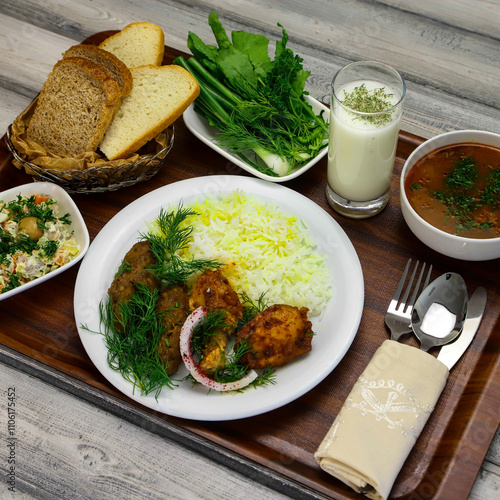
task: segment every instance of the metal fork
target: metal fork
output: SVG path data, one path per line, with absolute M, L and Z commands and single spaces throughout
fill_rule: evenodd
M 398 340 L 404 334 L 411 332 L 411 313 L 417 297 L 420 291 L 426 288 L 429 283 L 432 270 L 432 265 L 430 266 L 424 283 L 421 289 L 420 286 L 425 269 L 427 263 L 423 262 L 418 279 L 409 302 L 407 303 L 420 261 L 416 261 L 413 271 L 406 287 L 402 298 L 400 299 L 405 283 L 412 259 L 410 258 L 406 266 L 397 288 L 388 308 L 385 318 L 385 322 L 391 332 L 391 340 Z

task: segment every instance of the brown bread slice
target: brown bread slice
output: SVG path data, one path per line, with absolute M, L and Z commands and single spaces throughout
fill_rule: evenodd
M 36 142 L 52 153 L 59 156 L 75 157 L 87 151 L 95 151 L 121 103 L 121 92 L 119 86 L 113 77 L 98 64 L 83 58 L 67 58 L 58 62 L 49 75 L 38 98 L 37 104 L 27 130 L 27 138 Z
M 134 85 L 130 95 L 124 98 L 121 106 L 109 127 L 99 147 L 109 160 L 128 157 L 135 152 L 148 141 L 152 139 L 176 120 L 199 95 L 200 89 L 196 80 L 190 73 L 180 66 L 173 65 L 159 66 L 149 65 L 131 69 Z
M 96 46 L 85 44 L 81 44 L 70 47 L 63 55 L 63 58 L 71 58 L 78 57 L 86 59 L 100 65 L 112 75 L 119 85 L 123 96 L 129 95 L 133 85 L 133 80 L 130 71 L 124 63 L 117 57 L 113 54 Z

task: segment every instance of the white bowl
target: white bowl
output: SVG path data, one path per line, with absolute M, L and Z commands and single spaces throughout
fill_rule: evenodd
M 474 130 L 464 130 L 441 134 L 426 141 L 413 151 L 406 161 L 401 174 L 400 185 L 400 199 L 403 216 L 411 231 L 425 244 L 434 250 L 447 256 L 462 260 L 473 261 L 482 261 L 500 258 L 500 238 L 478 239 L 463 237 L 450 234 L 436 228 L 421 218 L 411 206 L 405 193 L 404 184 L 408 173 L 415 163 L 425 155 L 438 148 L 449 145 L 468 142 L 493 146 L 500 148 L 500 134 L 490 132 Z
M 49 182 L 35 182 L 12 188 L 4 192 L 0 193 L 0 200 L 6 202 L 15 200 L 19 194 L 24 197 L 40 194 L 46 195 L 57 201 L 60 210 L 58 214 L 63 215 L 69 212 L 71 223 L 69 227 L 69 231 L 73 231 L 76 240 L 80 247 L 80 252 L 73 260 L 41 277 L 4 293 L 0 295 L 0 301 L 19 293 L 48 280 L 67 270 L 81 260 L 87 251 L 90 243 L 89 233 L 81 214 L 75 203 L 65 190 L 56 184 Z
M 259 171 L 236 156 L 217 145 L 215 141 L 218 133 L 217 129 L 209 124 L 207 120 L 195 111 L 193 102 L 183 114 L 183 119 L 187 128 L 200 140 L 224 157 L 241 168 L 257 177 L 267 181 L 279 183 L 291 180 L 303 174 L 322 159 L 327 153 L 329 147 L 324 147 L 319 154 L 306 164 L 294 170 L 289 174 L 278 177 L 268 175 Z M 316 115 L 323 111 L 323 116 L 326 122 L 329 123 L 329 108 L 310 96 L 306 94 L 305 99 L 311 106 Z

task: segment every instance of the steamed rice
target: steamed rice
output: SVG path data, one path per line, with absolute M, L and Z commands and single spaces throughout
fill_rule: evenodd
M 233 287 L 239 293 L 245 292 L 251 299 L 256 300 L 265 292 L 265 303 L 272 304 L 280 303 L 309 308 L 311 315 L 322 314 L 331 295 L 331 278 L 326 262 L 326 256 L 318 252 L 304 222 L 293 216 L 285 215 L 276 203 L 267 203 L 238 190 L 228 194 L 223 194 L 218 198 L 207 198 L 189 207 L 197 214 L 188 218 L 185 223 L 193 227 L 192 240 L 186 249 L 181 252 L 181 257 L 188 259 L 215 259 L 224 264 L 223 271 Z

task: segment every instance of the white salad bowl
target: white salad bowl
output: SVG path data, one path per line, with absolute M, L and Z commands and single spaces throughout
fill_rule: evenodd
M 183 119 L 187 128 L 199 139 L 231 162 L 257 177 L 272 182 L 279 183 L 291 180 L 303 174 L 317 163 L 327 154 L 328 148 L 327 146 L 315 157 L 303 166 L 292 171 L 290 174 L 278 177 L 268 175 L 259 171 L 239 158 L 219 146 L 215 141 L 218 132 L 216 128 L 210 125 L 206 119 L 194 110 L 194 104 L 191 104 L 187 110 L 183 113 Z M 305 99 L 311 106 L 315 114 L 323 113 L 324 118 L 327 123 L 329 122 L 329 108 L 310 96 L 306 95 Z
M 406 161 L 401 174 L 400 183 L 400 199 L 402 214 L 411 231 L 425 244 L 434 250 L 444 255 L 461 260 L 472 261 L 482 261 L 500 258 L 500 238 L 479 239 L 457 236 L 438 229 L 421 218 L 410 204 L 404 189 L 406 177 L 417 161 L 430 152 L 445 146 L 462 143 L 472 143 L 488 145 L 500 148 L 500 135 L 492 132 L 473 130 L 463 130 L 441 134 L 426 141 L 414 150 Z
M 54 183 L 48 182 L 35 182 L 12 188 L 0 193 L 0 200 L 6 202 L 15 200 L 19 194 L 24 197 L 29 197 L 35 195 L 44 195 L 48 196 L 56 201 L 59 207 L 59 214 L 62 215 L 69 213 L 71 223 L 68 231 L 72 231 L 80 247 L 80 252 L 73 260 L 41 277 L 6 292 L 0 295 L 0 301 L 10 297 L 42 283 L 54 277 L 70 268 L 80 261 L 88 250 L 90 241 L 88 230 L 81 214 L 78 208 L 72 199 L 64 189 Z

